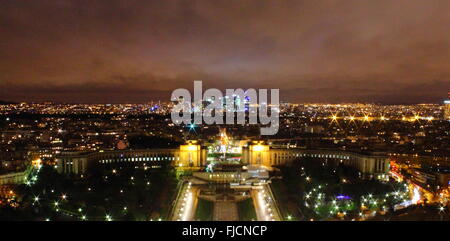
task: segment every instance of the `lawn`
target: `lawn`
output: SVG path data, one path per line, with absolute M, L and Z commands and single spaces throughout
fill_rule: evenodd
M 239 220 L 242 221 L 252 221 L 257 219 L 256 214 L 255 207 L 254 207 L 252 198 L 250 198 L 243 201 L 241 201 L 237 203 L 239 216 Z
M 214 202 L 208 201 L 202 199 L 198 199 L 197 209 L 196 210 L 195 217 L 196 220 L 205 221 L 212 221 L 213 217 Z

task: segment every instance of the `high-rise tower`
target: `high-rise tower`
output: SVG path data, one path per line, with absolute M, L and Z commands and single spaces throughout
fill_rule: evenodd
M 450 121 L 450 91 L 448 94 L 448 98 L 444 101 L 444 119 Z

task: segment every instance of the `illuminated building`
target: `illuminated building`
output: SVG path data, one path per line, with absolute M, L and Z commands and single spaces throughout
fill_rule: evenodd
M 450 181 L 450 169 L 446 168 L 423 169 L 416 168 L 411 170 L 412 180 L 416 183 L 420 184 L 425 187 L 428 185 L 436 189 L 443 188 L 448 188 Z
M 444 119 L 450 121 L 450 98 L 449 100 L 445 100 L 444 103 Z
M 28 168 L 27 170 L 20 172 L 9 173 L 1 175 L 0 176 L 0 185 L 15 184 L 21 184 L 25 182 L 26 181 L 26 177 L 29 176 L 31 169 L 32 168 Z
M 177 149 L 159 149 L 104 151 L 85 153 L 64 153 L 56 158 L 57 170 L 61 173 L 66 173 L 81 174 L 85 173 L 89 165 L 95 162 L 102 164 L 125 162 L 140 164 L 138 163 L 144 163 L 156 168 L 160 166 L 162 162 L 169 162 L 174 166 L 180 169 L 200 170 L 212 163 L 226 169 L 227 166 L 233 166 L 256 165 L 271 169 L 272 166 L 285 165 L 290 163 L 296 159 L 304 157 L 316 159 L 322 159 L 350 166 L 358 170 L 361 174 L 362 178 L 372 179 L 373 178 L 385 180 L 389 169 L 389 161 L 387 156 L 381 154 L 367 155 L 347 151 L 335 150 L 312 150 L 297 148 L 272 148 L 261 141 L 251 141 L 245 144 L 241 141 L 237 142 L 242 147 L 235 153 L 230 153 L 226 151 L 228 149 L 219 149 L 219 155 L 212 151 L 210 145 L 202 145 L 194 141 L 189 141 L 186 145 L 182 145 Z M 227 145 L 230 140 L 224 143 L 222 139 L 221 145 Z

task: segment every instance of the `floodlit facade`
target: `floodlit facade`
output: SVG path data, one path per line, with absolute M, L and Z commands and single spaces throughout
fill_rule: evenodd
M 151 168 L 159 168 L 162 162 L 169 162 L 177 168 L 182 169 L 199 170 L 207 166 L 209 162 L 207 156 L 207 146 L 194 142 L 189 142 L 185 145 L 181 145 L 178 149 L 158 149 L 136 150 L 125 150 L 105 151 L 85 153 L 64 153 L 56 158 L 56 168 L 60 173 L 77 174 L 84 174 L 94 163 L 101 164 L 116 163 L 120 162 L 137 163 L 145 163 Z M 360 173 L 362 178 L 367 178 L 386 179 L 389 169 L 389 161 L 388 157 L 382 154 L 378 154 L 366 155 L 347 151 L 335 150 L 310 150 L 298 148 L 273 148 L 269 145 L 253 141 L 243 147 L 240 159 L 240 164 L 245 165 L 257 165 L 269 168 L 274 166 L 287 165 L 296 159 L 304 158 L 323 159 L 328 161 L 337 163 L 339 162 L 357 169 Z
M 450 100 L 446 100 L 445 102 L 444 100 L 444 119 L 448 121 L 450 121 Z

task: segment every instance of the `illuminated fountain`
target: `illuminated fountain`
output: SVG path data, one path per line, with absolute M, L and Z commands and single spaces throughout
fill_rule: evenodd
M 219 135 L 219 139 L 212 145 L 208 146 L 207 159 L 207 171 L 212 171 L 212 168 L 216 165 L 224 166 L 225 165 L 231 166 L 236 164 L 237 166 L 241 165 L 242 149 L 243 144 L 239 141 L 234 140 L 228 136 L 225 129 L 221 129 Z
M 194 220 L 204 216 L 197 213 L 199 205 L 206 209 L 211 219 L 221 221 L 234 221 L 239 219 L 238 208 L 244 201 L 249 202 L 255 213 L 253 220 L 280 220 L 281 218 L 268 183 L 269 174 L 267 169 L 262 167 L 268 163 L 269 153 L 269 146 L 262 141 L 236 140 L 227 134 L 226 129 L 221 129 L 213 143 L 190 141 L 180 147 L 180 157 L 176 164 L 179 170 L 195 170 L 185 178 L 171 214 L 171 219 L 183 221 Z M 206 169 L 197 168 L 201 166 Z

